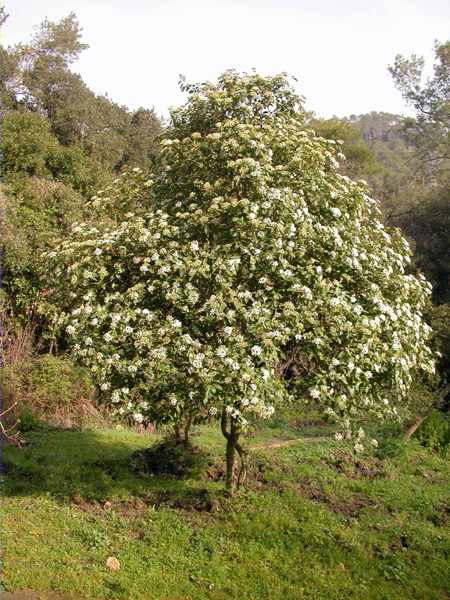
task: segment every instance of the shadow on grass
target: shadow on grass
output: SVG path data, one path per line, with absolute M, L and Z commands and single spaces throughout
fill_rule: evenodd
M 186 472 L 185 480 L 160 473 L 156 475 L 142 468 L 142 461 L 151 446 L 157 449 L 161 444 L 156 436 L 140 436 L 126 432 L 94 430 L 51 430 L 33 431 L 27 436 L 29 443 L 23 450 L 10 447 L 5 449 L 3 460 L 5 476 L 3 486 L 3 496 L 39 496 L 48 494 L 62 502 L 73 502 L 81 507 L 96 506 L 106 503 L 111 499 L 125 506 L 131 497 L 140 499 L 145 505 L 158 506 L 162 504 L 183 508 L 183 501 L 191 508 L 208 510 L 209 501 L 202 481 L 198 481 L 200 470 L 208 465 L 208 456 L 198 449 L 182 453 L 178 448 L 177 461 L 182 456 L 190 458 L 195 455 L 191 470 Z

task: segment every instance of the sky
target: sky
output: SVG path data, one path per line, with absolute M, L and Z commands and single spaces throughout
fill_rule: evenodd
M 441 0 L 119 0 L 3 0 L 9 17 L 4 27 L 3 43 L 7 45 L 30 39 L 34 27 L 44 19 L 57 20 L 74 11 L 83 27 L 83 41 L 90 45 L 73 66 L 92 90 L 132 109 L 142 106 L 155 109 L 160 116 L 167 117 L 169 107 L 178 105 L 185 100 L 178 87 L 179 74 L 183 75 L 191 82 L 213 80 L 224 70 L 255 71 L 267 75 L 286 72 L 297 78 L 296 88 L 306 99 L 306 107 L 322 117 L 362 114 L 374 110 L 405 114 L 409 112 L 387 69 L 398 53 L 409 56 L 414 53 L 423 56 L 432 66 L 434 40 L 448 40 L 450 29 L 450 2 Z

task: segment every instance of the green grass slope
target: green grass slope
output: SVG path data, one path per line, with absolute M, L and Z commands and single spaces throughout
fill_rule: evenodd
M 123 430 L 37 431 L 28 435 L 29 443 L 26 449 L 7 448 L 2 504 L 3 548 L 3 589 L 55 590 L 78 599 L 189 600 L 292 600 L 373 600 L 443 600 L 449 596 L 450 533 L 449 512 L 450 469 L 447 461 L 412 443 L 391 453 L 388 458 L 355 458 L 345 446 L 324 437 L 328 433 L 312 424 L 300 439 L 299 429 L 275 424 L 260 430 L 252 439 L 251 476 L 247 488 L 230 501 L 222 492 L 223 442 L 218 431 L 208 428 L 197 429 L 194 439 L 201 469 L 181 480 L 135 472 L 131 455 L 157 441 L 157 436 L 141 435 Z M 109 556 L 118 559 L 121 568 L 113 571 L 105 564 Z

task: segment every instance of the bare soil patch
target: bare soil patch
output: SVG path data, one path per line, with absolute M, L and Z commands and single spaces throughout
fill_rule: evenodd
M 190 477 L 201 471 L 206 465 L 207 457 L 201 449 L 195 446 L 189 445 L 185 445 L 175 440 L 164 440 L 151 447 L 137 451 L 132 455 L 131 464 L 132 469 L 138 474 L 147 474 L 166 477 L 170 477 L 176 479 L 185 479 Z
M 101 517 L 107 516 L 107 514 L 113 512 L 127 519 L 138 519 L 144 517 L 149 508 L 156 509 L 166 507 L 198 512 L 215 512 L 221 509 L 221 505 L 219 500 L 205 488 L 200 489 L 186 490 L 181 493 L 177 493 L 170 490 L 160 490 L 154 491 L 144 496 L 138 496 L 120 500 L 114 500 L 102 502 L 87 500 L 77 496 L 72 499 L 72 503 L 80 510 Z
M 355 493 L 346 498 L 339 498 L 324 490 L 309 479 L 305 479 L 298 482 L 294 487 L 295 491 L 315 502 L 323 504 L 331 511 L 349 518 L 356 518 L 360 515 L 361 511 L 368 507 L 375 506 L 374 501 L 364 495 L 359 493 Z
M 371 480 L 376 478 L 386 476 L 385 468 L 382 460 L 376 457 L 357 458 L 353 453 L 346 451 L 338 451 L 322 462 L 349 479 L 367 479 Z
M 87 500 L 76 495 L 71 501 L 79 510 L 99 516 L 103 516 L 110 512 L 114 512 L 126 518 L 132 519 L 141 517 L 147 511 L 148 507 L 155 504 L 150 495 L 144 498 L 138 497 L 131 497 L 123 500 L 117 499 L 103 502 Z
M 437 527 L 446 527 L 450 525 L 450 506 L 447 504 L 440 504 L 435 510 L 427 519 Z

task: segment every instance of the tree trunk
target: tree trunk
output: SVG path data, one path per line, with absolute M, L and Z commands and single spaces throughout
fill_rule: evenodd
M 241 463 L 237 481 L 237 486 L 238 488 L 242 485 L 246 483 L 247 477 L 247 453 L 238 442 L 236 438 L 235 447 L 240 457 Z
M 222 432 L 227 441 L 226 448 L 226 488 L 231 497 L 238 486 L 245 483 L 247 473 L 247 457 L 246 453 L 239 443 L 240 430 L 233 418 L 230 418 L 229 430 L 227 430 L 227 422 L 228 418 L 224 407 L 222 414 L 221 424 Z M 235 461 L 236 451 L 238 452 L 241 461 L 241 465 L 237 478 L 236 475 L 236 468 Z
M 233 495 L 236 487 L 235 468 L 235 445 L 230 435 L 230 439 L 227 440 L 226 451 L 226 488 L 229 494 Z
M 424 420 L 426 416 L 417 416 L 415 422 L 411 425 L 409 426 L 407 430 L 404 434 L 402 439 L 404 440 L 402 441 L 409 441 L 412 437 L 415 432 L 420 426 Z
M 189 444 L 189 437 L 190 429 L 192 422 L 192 415 L 189 414 L 186 419 L 185 423 L 184 432 L 184 438 L 183 440 L 186 448 Z

